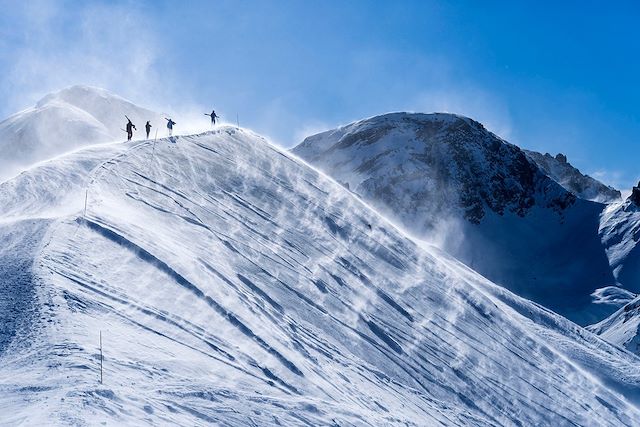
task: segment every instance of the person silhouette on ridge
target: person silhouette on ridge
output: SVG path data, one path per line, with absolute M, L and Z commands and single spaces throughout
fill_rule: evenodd
M 211 125 L 214 126 L 215 126 L 216 122 L 216 119 L 220 117 L 215 113 L 215 110 L 212 110 L 211 114 L 205 113 L 203 114 L 211 117 Z
M 167 126 L 169 132 L 169 136 L 172 136 L 173 125 L 177 124 L 173 120 L 169 118 L 166 118 L 164 119 L 168 121 Z
M 126 130 L 128 138 L 127 140 L 129 141 L 132 139 L 133 131 L 133 130 L 137 130 L 135 126 L 127 116 L 124 116 L 127 118 L 128 122 L 126 125 Z
M 149 138 L 150 132 L 152 125 L 151 126 L 150 121 L 147 121 L 145 126 L 146 132 L 146 136 L 148 140 Z

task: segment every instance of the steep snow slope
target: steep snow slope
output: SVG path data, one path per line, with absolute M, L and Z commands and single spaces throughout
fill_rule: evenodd
M 617 281 L 623 284 L 633 292 L 640 293 L 640 249 L 637 243 L 640 238 L 640 208 L 629 198 L 622 202 L 613 204 L 603 211 L 599 232 L 608 257 Z
M 640 296 L 626 305 L 608 318 L 594 325 L 588 327 L 589 330 L 599 335 L 604 339 L 613 344 L 617 345 L 637 354 L 640 354 Z
M 212 133 L 159 141 L 101 146 L 69 155 L 35 168 L 0 186 L 2 244 L 0 291 L 13 299 L 3 299 L 0 315 L 5 326 L 0 351 L 0 423 L 4 425 L 134 424 L 141 425 L 632 425 L 640 423 L 638 358 L 611 346 L 568 321 L 494 285 L 435 248 L 420 248 L 337 184 L 249 132 L 226 127 Z M 99 384 L 98 331 L 104 331 L 104 384 Z M 84 216 L 85 186 L 89 196 Z
M 449 114 L 424 114 L 392 113 L 364 120 L 308 138 L 292 150 L 296 154 L 316 165 L 392 218 L 416 236 L 434 242 L 485 276 L 522 296 L 533 300 L 582 324 L 599 321 L 620 307 L 614 304 L 593 304 L 591 295 L 594 291 L 616 284 L 598 235 L 599 217 L 604 205 L 579 199 L 550 178 L 517 147 L 502 140 L 471 119 Z
M 636 204 L 634 194 L 622 202 L 610 205 L 601 216 L 600 234 L 617 281 L 633 292 L 619 297 L 625 305 L 608 318 L 590 327 L 591 330 L 599 334 L 610 342 L 624 347 L 640 355 L 640 322 L 639 299 L 635 298 L 640 291 L 640 248 L 637 243 L 640 238 L 640 207 Z M 634 193 L 638 191 L 636 186 Z
M 565 155 L 559 153 L 554 157 L 547 153 L 543 154 L 535 151 L 524 150 L 527 156 L 533 160 L 547 175 L 560 184 L 567 190 L 571 192 L 580 198 L 601 203 L 612 203 L 621 199 L 621 192 L 611 187 L 606 185 L 587 175 L 583 174 L 569 163 Z
M 49 95 L 38 102 L 34 107 L 13 115 L 0 123 L 0 149 L 3 154 L 0 158 L 0 180 L 4 180 L 21 170 L 39 161 L 88 145 L 127 139 L 122 129 L 126 123 L 125 114 L 129 116 L 138 128 L 137 139 L 144 138 L 144 125 L 148 119 L 155 126 L 164 126 L 164 119 L 156 113 L 137 106 L 118 96 L 101 89 L 84 86 L 74 86 Z

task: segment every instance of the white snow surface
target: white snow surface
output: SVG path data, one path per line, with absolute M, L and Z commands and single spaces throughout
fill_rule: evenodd
M 335 182 L 251 132 L 224 126 L 213 132 L 185 137 L 92 147 L 43 163 L 0 186 L 0 425 L 404 425 L 555 425 L 639 425 L 640 358 L 609 344 L 571 322 L 492 283 L 433 246 L 420 246 Z M 100 384 L 99 332 L 103 331 L 104 381 Z
M 362 120 L 308 138 L 291 151 L 336 179 L 416 237 L 439 246 L 486 277 L 519 295 L 535 301 L 583 325 L 597 322 L 614 312 L 623 303 L 594 304 L 592 295 L 600 289 L 618 285 L 598 233 L 600 217 L 605 205 L 578 198 L 555 181 L 520 149 L 496 136 L 472 119 L 450 114 L 391 113 Z
M 609 205 L 601 217 L 599 232 L 617 282 L 623 283 L 631 292 L 640 293 L 640 247 L 637 246 L 640 239 L 640 208 L 629 199 L 620 202 Z
M 633 292 L 628 295 L 621 295 L 620 299 L 626 304 L 609 317 L 588 328 L 597 333 L 610 342 L 625 348 L 640 355 L 640 299 L 636 298 L 640 292 L 640 248 L 638 244 L 640 237 L 640 209 L 630 198 L 622 202 L 612 204 L 603 212 L 599 231 L 617 282 L 623 284 Z
M 640 297 L 638 297 L 606 319 L 594 325 L 588 327 L 589 330 L 599 335 L 604 339 L 613 344 L 617 345 L 637 354 L 640 354 Z
M 0 181 L 11 177 L 37 162 L 86 146 L 101 143 L 126 140 L 126 134 L 123 130 L 126 123 L 125 113 L 137 127 L 133 139 L 144 139 L 144 125 L 148 119 L 154 127 L 152 137 L 158 127 L 162 136 L 165 122 L 159 114 L 138 106 L 103 89 L 87 86 L 73 86 L 44 97 L 33 107 L 13 115 L 0 123 L 0 150 L 4 154 L 0 158 Z

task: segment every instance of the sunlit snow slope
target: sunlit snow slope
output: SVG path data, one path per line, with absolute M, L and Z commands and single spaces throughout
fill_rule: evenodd
M 612 288 L 613 298 L 617 298 L 626 303 L 621 308 L 606 319 L 605 319 L 589 328 L 610 342 L 624 347 L 633 352 L 640 354 L 640 298 L 636 298 L 640 291 L 640 247 L 637 243 L 640 239 L 640 209 L 632 196 L 622 202 L 610 205 L 603 213 L 601 221 L 600 233 L 617 281 L 629 288 L 630 292 L 622 293 L 620 288 Z
M 0 186 L 0 325 L 0 425 L 127 425 L 488 425 L 637 425 L 640 377 L 637 357 L 612 346 L 572 323 L 494 285 L 435 248 L 417 246 L 342 187 L 248 131 L 225 127 L 211 133 L 160 141 L 101 146 L 74 153 L 35 168 Z M 104 383 L 100 384 L 98 334 L 103 331 Z
M 73 86 L 43 97 L 34 107 L 13 115 L 0 123 L 0 180 L 8 178 L 35 163 L 83 146 L 126 139 L 126 133 L 122 130 L 126 123 L 125 114 L 129 116 L 138 129 L 134 139 L 144 139 L 144 124 L 150 119 L 154 129 L 161 128 L 161 136 L 165 121 L 161 116 L 149 110 L 137 106 L 126 100 L 103 89 L 86 86 Z

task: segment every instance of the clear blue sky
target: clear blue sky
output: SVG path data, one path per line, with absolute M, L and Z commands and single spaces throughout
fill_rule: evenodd
M 288 147 L 300 141 L 303 135 L 387 111 L 450 111 L 472 116 L 506 139 L 525 148 L 566 153 L 573 165 L 625 190 L 639 179 L 640 139 L 640 7 L 638 2 L 597 2 L 387 1 L 189 1 L 89 2 L 44 0 L 27 3 L 0 0 L 0 100 L 0 113 L 2 117 L 29 106 L 47 92 L 78 83 L 102 86 L 139 104 L 178 114 L 200 114 L 214 106 L 230 122 L 238 112 L 241 123 Z

